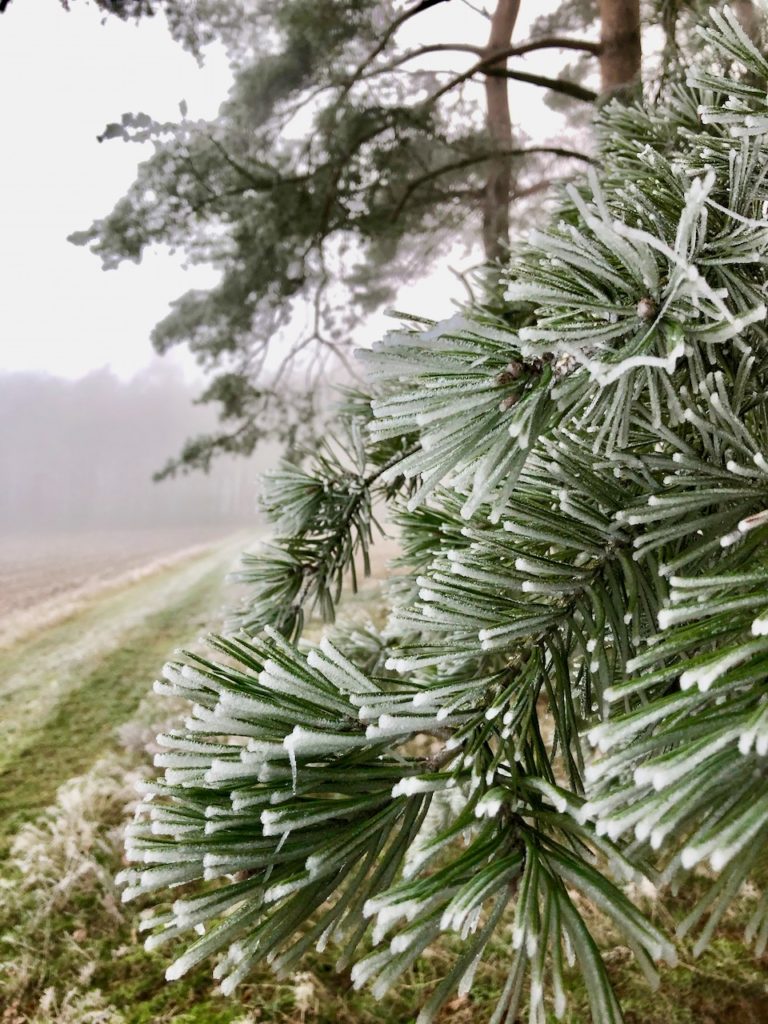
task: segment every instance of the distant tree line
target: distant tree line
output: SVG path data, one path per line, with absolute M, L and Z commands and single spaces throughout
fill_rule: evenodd
M 76 381 L 30 373 L 0 375 L 0 527 L 6 530 L 89 528 L 253 523 L 257 467 L 249 461 L 221 459 L 209 475 L 195 474 L 156 484 L 151 478 L 158 467 L 158 451 L 171 451 L 191 434 L 213 427 L 212 411 L 192 405 L 192 393 L 179 371 L 168 366 L 156 365 L 124 383 L 105 368 Z

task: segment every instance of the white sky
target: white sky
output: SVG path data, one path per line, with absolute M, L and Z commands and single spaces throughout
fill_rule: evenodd
M 210 49 L 203 68 L 169 37 L 161 18 L 147 19 L 138 26 L 102 19 L 94 8 L 80 0 L 66 14 L 56 0 L 13 0 L 0 21 L 0 371 L 37 370 L 74 378 L 105 365 L 126 378 L 152 361 L 150 330 L 167 312 L 169 302 L 191 287 L 206 287 L 216 279 L 213 271 L 203 267 L 184 269 L 182 253 L 148 252 L 140 265 L 128 264 L 104 274 L 95 255 L 66 241 L 66 236 L 108 213 L 133 181 L 137 163 L 151 154 L 151 147 L 116 140 L 98 144 L 95 136 L 125 111 L 144 111 L 159 119 L 175 119 L 180 99 L 188 102 L 190 117 L 213 117 L 232 79 L 223 51 Z M 451 37 L 467 40 L 467 26 L 484 25 L 460 3 L 437 7 L 423 16 L 413 43 L 437 26 Z M 461 298 L 461 286 L 444 272 L 419 288 L 418 312 L 450 313 L 446 292 Z M 556 121 L 542 104 L 539 89 L 516 86 L 516 110 L 525 110 L 525 124 L 555 130 Z M 555 5 L 556 0 L 525 0 L 515 38 L 526 38 L 528 20 Z M 178 351 L 169 356 L 190 370 L 191 358 Z M 542 71 L 540 59 L 526 59 L 525 69 Z M 379 333 L 378 316 L 370 330 Z
M 125 264 L 117 271 L 104 273 L 96 256 L 65 241 L 70 232 L 87 227 L 95 217 L 107 214 L 133 181 L 137 163 L 151 154 L 151 147 L 114 141 L 98 144 L 95 136 L 125 111 L 146 111 L 161 119 L 177 118 L 179 100 L 187 99 L 190 116 L 213 117 L 232 80 L 224 54 L 211 51 L 203 69 L 170 38 L 161 19 L 150 19 L 138 26 L 110 19 L 104 24 L 95 8 L 78 1 L 67 14 L 55 0 L 13 0 L 0 21 L 0 369 L 37 369 L 73 378 L 107 364 L 124 377 L 152 360 L 149 332 L 167 311 L 168 302 L 189 288 L 215 281 L 213 272 L 204 268 L 182 269 L 180 255 L 148 254 L 141 265 Z

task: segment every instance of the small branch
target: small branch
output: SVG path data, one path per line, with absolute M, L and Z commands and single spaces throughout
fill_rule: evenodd
M 363 480 L 364 487 L 368 488 L 374 483 L 387 471 L 392 468 L 407 457 L 421 450 L 421 442 L 417 441 L 412 443 L 409 447 L 397 453 L 366 477 Z
M 528 41 L 510 48 L 507 56 L 518 56 L 541 49 L 554 48 L 581 51 L 597 56 L 601 53 L 602 47 L 601 43 L 588 40 L 574 39 L 568 37 L 550 36 Z
M 409 13 L 409 17 L 422 12 L 442 2 L 447 2 L 447 0 L 421 0 Z
M 597 99 L 597 93 L 570 81 L 503 69 L 487 69 L 484 73 L 489 76 L 507 78 L 538 86 L 573 98 L 592 103 Z
M 457 279 L 465 289 L 470 303 L 474 305 L 477 300 L 473 289 L 467 278 L 466 274 L 456 268 L 448 266 L 448 269 Z
M 406 189 L 392 215 L 392 220 L 396 221 L 413 193 L 423 185 L 451 171 L 460 170 L 489 160 L 501 155 L 510 157 L 531 155 L 539 153 L 546 153 L 566 158 L 576 159 L 589 163 L 594 161 L 586 154 L 560 147 L 553 147 L 543 146 L 491 152 L 467 157 L 428 172 L 410 183 Z
M 490 15 L 488 11 L 482 8 L 476 6 L 469 0 L 461 0 L 462 3 L 476 14 L 482 17 L 487 20 L 490 20 Z
M 395 70 L 403 64 L 420 57 L 434 53 L 454 52 L 471 54 L 480 57 L 484 52 L 482 47 L 469 44 L 455 43 L 457 44 L 435 44 L 425 45 L 398 55 L 386 64 L 382 64 L 359 76 L 359 80 L 366 80 Z
M 460 750 L 460 747 L 449 748 L 445 745 L 443 748 L 426 758 L 425 763 L 428 771 L 433 772 L 438 772 L 449 764 L 457 755 Z
M 518 56 L 536 49 L 551 47 L 565 48 L 565 42 L 574 44 L 568 48 L 584 50 L 595 53 L 601 53 L 601 44 L 578 40 L 568 40 L 562 37 L 546 37 L 546 38 L 490 52 L 464 72 L 456 76 L 445 84 L 426 100 L 424 104 L 433 104 L 444 95 L 478 73 L 503 75 L 500 69 L 494 69 L 493 65 L 511 56 Z M 524 76 L 523 72 L 505 71 L 506 77 L 513 78 L 560 91 L 557 87 L 564 84 L 582 92 L 577 98 L 587 99 L 591 102 L 597 98 L 597 94 L 573 83 L 565 83 L 561 80 L 532 75 Z M 568 94 L 575 96 L 575 91 Z
M 360 77 L 367 78 L 392 70 L 409 61 L 432 53 L 451 52 L 462 52 L 474 54 L 481 58 L 473 67 L 472 72 L 482 71 L 485 65 L 511 57 L 522 56 L 530 52 L 552 48 L 574 50 L 598 56 L 602 48 L 599 42 L 551 36 L 500 49 L 488 55 L 483 47 L 465 43 L 449 43 L 425 45 L 399 55 L 390 62 L 375 69 Z
M 540 181 L 513 192 L 512 198 L 513 200 L 525 198 L 532 195 L 538 194 L 550 188 L 552 184 L 550 180 L 540 180 Z
M 272 175 L 272 180 L 268 181 L 258 178 L 246 167 L 233 158 L 220 142 L 213 135 L 208 135 L 209 141 L 219 152 L 223 158 L 234 170 L 248 181 L 254 189 L 261 191 L 269 190 L 276 183 L 281 179 L 279 175 L 274 169 L 269 168 Z
M 396 454 L 364 478 L 358 477 L 361 486 L 359 490 L 351 495 L 345 511 L 335 529 L 324 538 L 324 550 L 329 551 L 339 542 L 361 503 L 365 494 L 382 475 L 410 455 L 421 449 L 421 443 L 417 441 Z M 310 597 L 318 577 L 324 566 L 322 555 L 317 561 L 299 567 L 304 578 L 297 596 L 293 604 L 294 608 L 301 609 Z
M 385 31 L 377 44 L 359 64 L 349 77 L 341 96 L 337 102 L 338 104 L 344 99 L 354 83 L 358 80 L 366 69 L 383 51 L 401 26 L 411 18 L 425 9 L 424 0 L 415 7 L 405 12 L 395 19 Z M 445 0 L 427 0 L 427 6 L 432 6 L 439 2 L 445 2 Z

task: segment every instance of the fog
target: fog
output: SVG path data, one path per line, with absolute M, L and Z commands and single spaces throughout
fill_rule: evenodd
M 36 373 L 0 373 L 0 528 L 5 532 L 51 531 L 200 526 L 231 527 L 255 524 L 256 477 L 275 452 L 251 459 L 221 457 L 208 475 L 198 472 L 157 483 L 151 477 L 190 435 L 208 431 L 216 424 L 212 409 L 193 405 L 194 391 L 186 384 L 180 370 L 158 361 L 126 383 L 104 368 L 75 381 Z

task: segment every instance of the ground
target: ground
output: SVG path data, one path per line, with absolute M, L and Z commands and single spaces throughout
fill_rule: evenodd
M 228 532 L 216 527 L 119 529 L 60 532 L 4 532 L 0 537 L 0 650 L 29 632 L 61 619 L 98 594 L 121 587 L 145 575 L 152 575 L 159 568 L 185 559 Z
M 237 596 L 222 581 L 248 538 L 240 536 L 201 546 L 204 537 L 184 541 L 182 553 L 154 548 L 109 572 L 104 563 L 83 580 L 59 567 L 59 594 L 54 604 L 45 592 L 46 619 L 35 628 L 8 633 L 0 652 L 0 711 L 5 739 L 0 750 L 0 1018 L 1 1024 L 332 1024 L 407 1024 L 454 955 L 449 942 L 436 947 L 386 1000 L 375 1002 L 368 991 L 352 992 L 347 976 L 334 973 L 332 953 L 310 957 L 301 972 L 279 982 L 265 968 L 232 999 L 223 999 L 212 986 L 209 964 L 171 985 L 162 976 L 173 951 L 144 952 L 137 929 L 140 908 L 123 906 L 113 880 L 122 863 L 122 828 L 136 798 L 135 783 L 147 772 L 154 733 L 182 710 L 150 693 L 150 684 L 171 651 L 218 624 Z M 627 1024 L 762 1024 L 768 1021 L 768 957 L 757 962 L 742 945 L 743 926 L 757 894 L 748 889 L 724 924 L 708 953 L 696 960 L 683 942 L 679 967 L 664 971 L 659 990 L 652 994 L 624 947 L 614 946 L 598 920 L 594 924 L 606 942 L 609 966 L 625 1007 Z M 508 936 L 501 933 L 469 996 L 452 1001 L 441 1016 L 443 1024 L 482 1024 L 489 1019 L 509 963 Z M 696 896 L 691 889 L 653 912 L 671 930 Z M 358 617 L 377 612 L 379 599 L 375 583 L 346 603 L 345 614 Z M 574 977 L 567 1023 L 589 1024 L 584 988 Z M 34 588 L 27 584 L 26 602 L 34 620 Z

